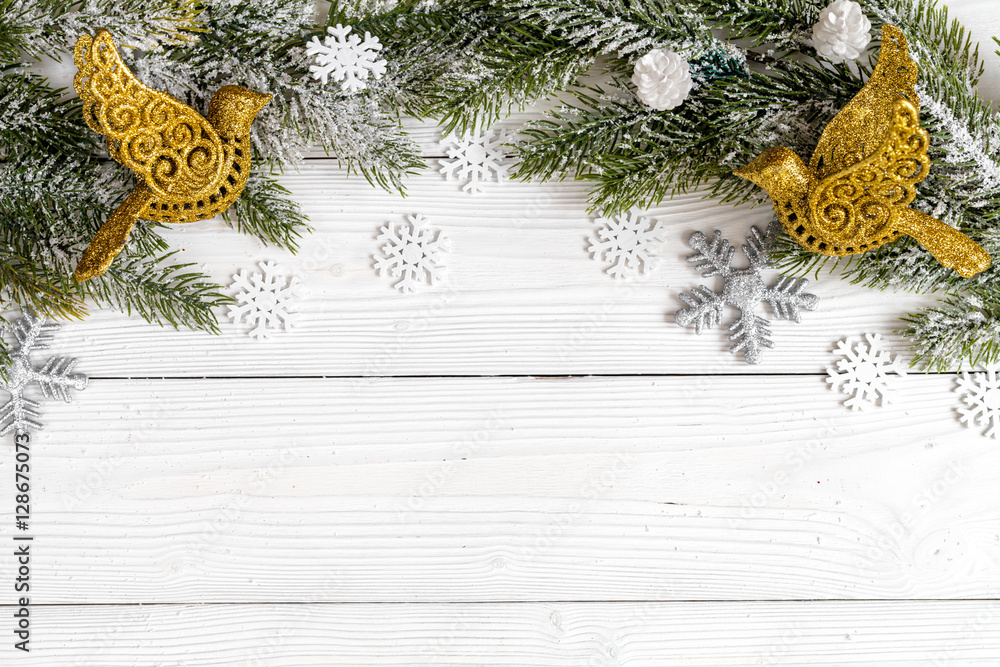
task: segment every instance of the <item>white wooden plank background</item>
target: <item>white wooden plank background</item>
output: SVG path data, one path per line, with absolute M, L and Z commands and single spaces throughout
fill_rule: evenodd
M 1000 468 L 997 444 L 956 423 L 953 375 L 914 375 L 899 385 L 895 405 L 863 415 L 846 411 L 821 375 L 838 337 L 890 329 L 928 297 L 871 293 L 826 276 L 813 285 L 822 305 L 799 325 L 775 323 L 776 347 L 757 368 L 729 356 L 721 330 L 697 336 L 672 324 L 678 292 L 702 281 L 683 261 L 688 234 L 718 228 L 738 243 L 750 224 L 767 224 L 767 210 L 732 210 L 691 195 L 650 211 L 670 223 L 660 268 L 638 283 L 615 283 L 585 253 L 592 224 L 580 184 L 507 184 L 471 198 L 433 173 L 414 178 L 405 199 L 370 189 L 328 160 L 309 160 L 301 172 L 284 178 L 316 226 L 299 257 L 267 249 L 212 222 L 172 228 L 170 241 L 219 279 L 260 259 L 279 259 L 303 281 L 301 327 L 266 344 L 249 341 L 229 326 L 221 337 L 164 330 L 109 312 L 63 327 L 56 350 L 78 357 L 93 383 L 72 405 L 45 404 L 47 429 L 34 436 L 33 652 L 13 651 L 10 627 L 0 624 L 0 664 L 49 665 L 790 665 L 991 665 L 1000 663 L 997 588 L 1000 577 L 1000 506 L 993 488 Z M 452 238 L 449 284 L 421 295 L 402 297 L 374 274 L 370 260 L 379 226 L 406 213 L 424 213 Z M 1000 24 L 987 0 L 951 2 L 990 52 Z M 12 456 L 0 459 L 0 537 L 9 546 L 13 516 Z M 1 548 L 2 617 L 11 621 L 13 549 Z M 1000 59 L 990 53 L 983 91 L 1000 94 Z M 414 125 L 416 136 L 433 156 L 433 128 Z
M 824 602 L 740 603 L 557 603 L 450 605 L 203 605 L 123 607 L 55 607 L 38 625 L 39 640 L 47 644 L 53 665 L 78 664 L 83 653 L 101 655 L 100 664 L 109 667 L 134 665 L 136 652 L 155 655 L 156 665 L 326 665 L 434 667 L 580 666 L 693 667 L 741 666 L 746 664 L 868 666 L 941 664 L 996 665 L 997 602 L 901 602 L 828 603 Z
M 765 208 L 732 210 L 690 194 L 652 211 L 671 223 L 658 270 L 638 282 L 615 281 L 604 273 L 606 265 L 589 259 L 587 238 L 596 228 L 581 184 L 507 184 L 479 197 L 468 197 L 433 173 L 412 180 L 407 199 L 365 187 L 326 161 L 310 161 L 307 171 L 284 180 L 301 198 L 316 227 L 300 256 L 261 247 L 256 240 L 239 237 L 220 224 L 179 227 L 166 235 L 220 280 L 252 258 L 275 258 L 299 275 L 303 288 L 301 327 L 262 345 L 231 326 L 222 338 L 157 328 L 113 313 L 100 313 L 82 323 L 66 326 L 61 347 L 85 357 L 105 374 L 117 376 L 243 376 L 251 359 L 254 375 L 408 375 L 698 373 L 707 371 L 743 373 L 816 372 L 822 369 L 836 338 L 868 330 L 888 332 L 900 327 L 898 317 L 934 300 L 909 294 L 889 295 L 862 290 L 827 275 L 813 286 L 823 307 L 804 316 L 802 325 L 780 322 L 773 327 L 777 349 L 767 354 L 765 365 L 749 367 L 727 351 L 731 344 L 724 328 L 698 336 L 673 324 L 679 293 L 706 281 L 683 259 L 692 252 L 685 242 L 693 230 L 729 226 L 735 244 L 742 244 L 750 219 L 763 228 L 772 216 Z M 422 212 L 452 240 L 448 284 L 418 295 L 403 296 L 374 273 L 372 258 L 380 225 Z

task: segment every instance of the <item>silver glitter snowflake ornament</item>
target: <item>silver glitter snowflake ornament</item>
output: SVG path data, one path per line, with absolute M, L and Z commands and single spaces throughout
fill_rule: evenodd
M 344 26 L 338 23 L 335 27 L 327 27 L 328 34 L 321 43 L 318 37 L 313 37 L 307 44 L 306 55 L 314 58 L 317 64 L 309 66 L 313 78 L 320 79 L 325 86 L 330 76 L 339 83 L 342 91 L 353 94 L 365 89 L 369 78 L 379 80 L 386 70 L 386 61 L 377 57 L 382 46 L 378 39 L 366 31 L 363 40 L 356 34 L 351 35 L 352 26 Z
M 735 250 L 718 230 L 710 240 L 699 231 L 690 236 L 689 245 L 698 252 L 688 257 L 688 262 L 696 263 L 696 269 L 703 269 L 702 277 L 720 276 L 723 280 L 722 292 L 716 293 L 702 285 L 687 293 L 681 293 L 680 298 L 688 307 L 677 311 L 675 317 L 677 323 L 682 326 L 693 325 L 697 334 L 718 324 L 727 305 L 739 311 L 740 316 L 729 328 L 732 354 L 742 350 L 747 364 L 760 364 L 762 348 L 773 348 L 769 321 L 755 315 L 754 311 L 759 304 L 767 302 L 776 318 L 801 322 L 801 310 L 815 310 L 819 297 L 803 292 L 809 281 L 785 277 L 780 277 L 774 285 L 768 288 L 760 274 L 769 264 L 768 252 L 779 227 L 773 222 L 762 236 L 756 227 L 752 227 L 746 244 L 741 248 L 749 263 L 747 268 L 738 269 L 731 267 Z
M 849 338 L 838 342 L 835 352 L 841 358 L 837 361 L 836 369 L 829 368 L 827 381 L 833 390 L 838 390 L 850 397 L 843 404 L 853 410 L 864 410 L 877 405 L 884 406 L 890 403 L 892 391 L 896 379 L 907 374 L 901 359 L 884 349 L 881 334 L 866 334 L 865 341 Z
M 657 246 L 664 241 L 665 229 L 660 221 L 639 216 L 635 211 L 596 219 L 595 223 L 601 225 L 596 236 L 587 238 L 591 246 L 587 249 L 595 260 L 612 262 L 606 273 L 616 278 L 628 278 L 649 271 L 657 253 Z
M 485 191 L 483 184 L 494 180 L 498 182 L 506 180 L 508 168 L 504 163 L 505 158 L 504 147 L 506 140 L 506 130 L 501 130 L 495 139 L 491 130 L 479 135 L 466 135 L 459 140 L 453 133 L 440 142 L 446 150 L 448 158 L 441 160 L 441 173 L 446 175 L 449 180 L 464 180 L 463 190 L 472 194 L 477 194 Z
M 444 277 L 444 259 L 450 249 L 450 241 L 439 231 L 432 229 L 422 215 L 407 215 L 407 221 L 396 223 L 388 223 L 382 226 L 377 240 L 382 243 L 381 254 L 376 253 L 373 257 L 375 262 L 374 266 L 380 276 L 400 279 L 392 285 L 404 294 L 417 291 L 426 285 L 434 285 Z
M 995 370 L 991 369 L 984 372 L 971 373 L 965 372 L 957 380 L 957 390 L 962 396 L 962 400 L 969 408 L 958 408 L 958 412 L 961 416 L 960 421 L 970 428 L 987 426 L 987 430 L 982 435 L 996 439 L 1000 436 L 1000 378 Z
M 268 338 L 273 331 L 288 330 L 296 323 L 296 301 L 298 280 L 294 277 L 287 278 L 282 268 L 272 262 L 259 262 L 260 272 L 255 272 L 245 269 L 234 275 L 230 287 L 235 293 L 236 304 L 229 306 L 228 316 L 236 324 L 245 323 L 252 326 L 247 335 L 260 340 Z
M 32 351 L 47 348 L 54 334 L 59 328 L 58 324 L 46 322 L 29 310 L 12 327 L 19 347 L 10 354 L 10 361 L 6 368 L 8 377 L 7 381 L 0 380 L 0 388 L 8 392 L 11 396 L 0 409 L 0 437 L 11 432 L 24 433 L 31 429 L 40 430 L 44 427 L 40 421 L 39 403 L 25 397 L 25 391 L 32 382 L 37 383 L 45 399 L 60 399 L 67 402 L 71 400 L 69 389 L 84 390 L 88 381 L 86 376 L 72 373 L 77 360 L 60 357 L 52 357 L 39 369 L 32 364 L 31 355 Z

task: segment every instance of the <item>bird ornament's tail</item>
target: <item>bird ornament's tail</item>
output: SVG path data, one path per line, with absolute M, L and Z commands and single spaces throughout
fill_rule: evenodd
M 139 217 L 153 199 L 155 194 L 145 185 L 139 184 L 104 222 L 89 244 L 75 270 L 74 277 L 78 282 L 82 282 L 106 272 L 115 258 L 123 249 Z
M 965 278 L 970 278 L 991 267 L 991 257 L 985 249 L 963 233 L 941 221 L 911 208 L 904 208 L 899 213 L 896 223 L 899 230 L 917 240 L 941 264 L 952 269 Z

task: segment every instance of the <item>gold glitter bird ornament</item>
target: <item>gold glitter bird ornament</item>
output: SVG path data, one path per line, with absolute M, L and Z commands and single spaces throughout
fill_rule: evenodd
M 919 125 L 919 100 L 915 87 L 918 76 L 918 66 L 908 57 L 906 36 L 896 26 L 884 25 L 882 31 L 882 48 L 876 68 L 863 88 L 825 128 L 808 166 L 791 150 L 780 146 L 768 149 L 748 165 L 733 173 L 754 182 L 768 193 L 783 227 L 801 246 L 823 255 L 842 256 L 873 250 L 904 235 L 912 236 L 940 262 L 968 279 L 991 266 L 991 256 L 973 240 L 948 225 L 910 207 L 916 196 L 916 185 L 929 174 L 929 134 Z
M 96 36 L 82 35 L 75 45 L 74 58 L 78 70 L 73 84 L 82 101 L 85 121 L 92 130 L 106 136 L 110 156 L 136 174 L 138 185 L 100 227 L 75 269 L 75 280 L 82 282 L 105 272 L 125 244 L 138 218 L 174 224 L 208 219 L 224 211 L 240 196 L 249 176 L 251 161 L 250 127 L 256 115 L 273 97 L 233 85 L 221 87 L 210 100 L 207 117 L 171 96 L 142 84 L 123 62 L 110 33 L 101 29 Z

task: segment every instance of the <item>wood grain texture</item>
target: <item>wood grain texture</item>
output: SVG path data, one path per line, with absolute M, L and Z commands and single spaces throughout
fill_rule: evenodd
M 980 58 L 984 61 L 985 69 L 978 86 L 979 93 L 985 99 L 995 102 L 1000 100 L 1000 56 L 996 52 L 996 46 L 992 38 L 1000 35 L 1000 15 L 996 11 L 996 3 L 992 0 L 952 0 L 942 3 L 949 11 L 950 17 L 959 21 L 969 31 L 974 45 L 978 45 Z
M 871 292 L 824 274 L 810 287 L 822 300 L 800 325 L 774 322 L 775 349 L 755 368 L 730 355 L 724 329 L 697 336 L 673 324 L 679 293 L 705 281 L 684 263 L 690 232 L 720 229 L 738 246 L 750 225 L 767 225 L 770 207 L 734 209 L 687 194 L 648 212 L 668 225 L 658 268 L 642 281 L 614 282 L 586 252 L 594 226 L 581 183 L 504 184 L 471 198 L 436 172 L 440 132 L 411 118 L 405 122 L 432 169 L 408 182 L 408 197 L 380 192 L 323 158 L 281 178 L 314 222 L 298 256 L 276 251 L 212 221 L 168 228 L 170 243 L 220 282 L 261 259 L 277 259 L 302 280 L 301 326 L 262 345 L 225 323 L 222 337 L 166 330 L 108 312 L 63 327 L 54 352 L 81 358 L 79 369 L 97 379 L 70 404 L 45 403 L 46 430 L 33 436 L 32 654 L 0 644 L 0 665 L 308 665 L 457 667 L 838 665 L 994 665 L 1000 663 L 997 596 L 1000 577 L 1000 504 L 995 500 L 1000 456 L 995 442 L 957 424 L 953 376 L 912 376 L 898 386 L 895 405 L 863 414 L 846 412 L 821 376 L 835 341 L 844 336 L 898 328 L 899 316 L 933 302 L 933 297 Z M 448 285 L 405 298 L 374 274 L 371 259 L 380 225 L 420 212 L 453 240 Z M 996 99 L 1000 77 L 989 36 L 1000 32 L 993 0 L 948 3 L 981 42 L 988 68 L 980 89 Z M 0 458 L 0 540 L 12 543 L 13 457 Z M 0 585 L 8 587 L 15 560 L 7 548 L 0 551 Z M 40 69 L 66 84 L 73 67 L 46 63 Z M 502 123 L 512 130 L 544 109 L 540 106 Z M 593 375 L 610 377 L 491 377 Z
M 36 601 L 47 603 L 113 602 L 474 601 L 951 598 L 991 597 L 997 595 L 1000 506 L 990 500 L 1000 466 L 996 444 L 957 424 L 951 376 L 912 376 L 901 386 L 896 406 L 864 415 L 847 413 L 820 377 L 604 378 L 565 380 L 492 379 L 95 381 L 82 402 L 45 406 L 51 428 L 35 438 Z M 13 493 L 10 460 L 0 465 L 0 498 Z M 1 507 L 0 528 L 9 535 L 12 507 Z
M 750 665 L 919 666 L 995 665 L 1000 659 L 999 602 L 925 602 L 687 603 L 332 605 L 215 605 L 96 607 L 46 607 L 35 609 L 36 647 L 30 655 L 13 656 L 10 665 L 66 665 L 104 667 L 188 665 L 403 667 L 619 667 L 717 667 Z
M 480 196 L 468 196 L 433 174 L 413 179 L 407 199 L 370 189 L 326 161 L 311 163 L 307 172 L 283 178 L 316 226 L 298 257 L 266 248 L 215 222 L 172 226 L 165 234 L 185 259 L 203 264 L 212 276 L 227 285 L 236 268 L 255 267 L 257 258 L 275 258 L 301 279 L 300 325 L 264 344 L 246 337 L 236 325 L 223 322 L 224 336 L 163 329 L 111 312 L 96 313 L 82 323 L 68 324 L 58 338 L 59 350 L 82 358 L 87 371 L 100 377 L 469 375 L 522 374 L 816 373 L 822 370 L 837 339 L 871 330 L 886 332 L 900 326 L 899 317 L 934 298 L 875 292 L 825 275 L 809 289 L 822 298 L 817 312 L 804 312 L 802 324 L 774 321 L 775 350 L 765 352 L 763 364 L 752 368 L 730 353 L 727 326 L 737 316 L 728 311 L 722 327 L 698 335 L 673 323 L 681 292 L 703 283 L 719 289 L 715 278 L 705 280 L 684 261 L 691 252 L 686 243 L 692 231 L 722 229 L 736 245 L 742 244 L 751 223 L 764 227 L 772 217 L 769 207 L 732 209 L 694 195 L 679 197 L 649 213 L 665 220 L 669 231 L 660 253 L 662 266 L 645 278 L 626 283 L 604 274 L 605 264 L 589 259 L 587 238 L 595 231 L 581 183 L 503 184 Z M 415 295 L 401 295 L 374 271 L 372 258 L 380 225 L 415 212 L 423 213 L 451 239 L 453 251 L 448 260 L 449 284 Z M 758 314 L 771 317 L 765 304 Z

